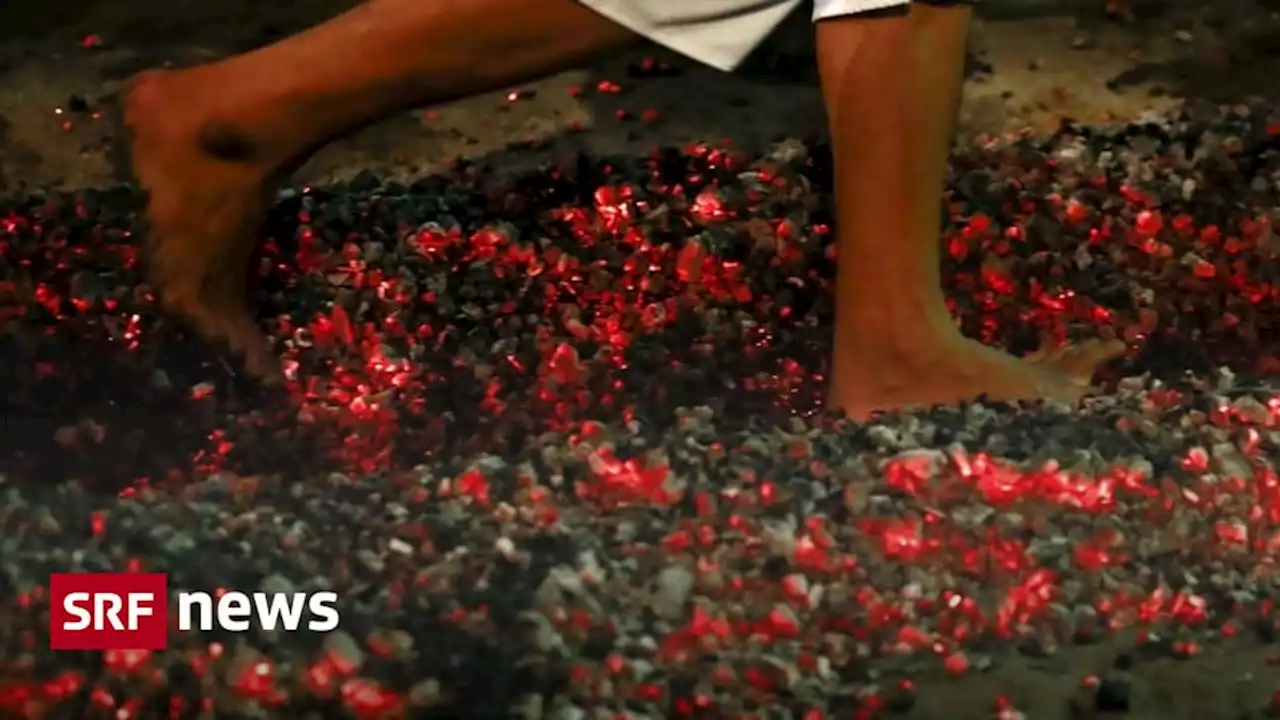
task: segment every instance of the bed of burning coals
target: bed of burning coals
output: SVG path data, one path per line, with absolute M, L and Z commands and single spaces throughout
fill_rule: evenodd
M 1122 337 L 1133 349 L 1081 406 L 972 404 L 852 422 L 822 410 L 834 277 L 827 149 L 788 141 L 757 157 L 709 144 L 634 158 L 576 158 L 511 181 L 469 165 L 407 185 L 361 176 L 344 186 L 291 189 L 279 199 L 254 274 L 255 296 L 285 362 L 287 388 L 267 393 L 240 379 L 235 364 L 159 315 L 139 274 L 137 195 L 126 188 L 5 198 L 0 206 L 0 314 L 4 419 L 0 513 L 0 715 L 29 718 L 397 717 L 638 718 L 804 718 L 936 717 L 943 697 L 952 717 L 1089 717 L 1109 713 L 1261 718 L 1276 710 L 1277 563 L 1280 547 L 1276 358 L 1280 115 L 1261 105 L 1186 110 L 1179 116 L 1115 128 L 1064 127 L 1050 138 L 980 137 L 956 154 L 943 248 L 954 312 L 968 333 L 1019 353 L 1047 338 Z M 341 627 L 324 635 L 273 631 L 174 633 L 165 651 L 50 651 L 50 572 L 167 572 L 171 589 L 337 593 Z M 1178 688 L 1151 679 L 1181 667 L 1208 679 Z

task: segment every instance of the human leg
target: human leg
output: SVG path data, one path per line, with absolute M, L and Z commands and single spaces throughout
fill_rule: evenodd
M 570 0 L 373 0 L 332 21 L 266 48 L 191 70 L 145 74 L 126 97 L 126 120 L 136 135 L 131 164 L 150 195 L 154 277 L 167 307 L 189 317 L 204 335 L 227 340 L 255 375 L 276 375 L 275 359 L 249 313 L 244 292 L 245 265 L 276 189 L 305 157 L 331 139 L 402 109 L 514 84 L 565 66 L 590 53 L 627 43 L 635 30 L 717 66 L 729 69 L 796 0 L 648 0 L 582 0 L 600 10 L 600 15 Z M 938 209 L 958 94 L 968 10 L 916 7 L 896 18 L 853 15 L 823 22 L 819 29 L 819 60 L 835 144 L 841 261 L 832 402 L 856 415 L 905 404 L 947 402 L 986 393 L 998 398 L 1076 395 L 1097 364 L 1118 350 L 1095 344 L 1061 353 L 1034 367 L 962 338 L 945 311 L 938 275 Z M 820 14 L 843 15 L 907 0 L 817 0 Z
M 1045 398 L 1075 399 L 1086 390 L 1096 367 L 1124 350 L 1120 343 L 1089 343 L 1059 351 L 1033 362 L 1017 359 L 963 336 L 948 313 L 940 282 L 940 210 L 947 162 L 961 90 L 965 46 L 971 9 L 962 5 L 940 6 L 917 3 L 820 21 L 818 29 L 819 64 L 835 154 L 838 249 L 837 309 L 830 402 L 855 416 L 906 405 L 929 405 L 971 399 L 982 394 L 998 400 Z M 818 0 L 818 8 L 842 5 L 845 0 Z
M 572 0 L 370 0 L 338 18 L 264 48 L 207 65 L 176 71 L 152 71 L 136 78 L 124 100 L 124 120 L 133 140 L 127 161 L 148 195 L 151 275 L 167 309 L 189 319 L 206 338 L 226 341 L 255 376 L 279 379 L 277 361 L 248 309 L 245 291 L 247 266 L 263 220 L 280 186 L 305 158 L 331 140 L 401 110 L 509 86 L 571 66 L 590 54 L 628 43 L 636 35 Z

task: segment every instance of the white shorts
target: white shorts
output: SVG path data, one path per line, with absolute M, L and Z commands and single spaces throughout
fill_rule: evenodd
M 584 4 L 631 31 L 694 59 L 725 71 L 733 70 L 802 0 L 579 0 Z M 911 0 L 813 0 L 815 21 L 907 4 Z

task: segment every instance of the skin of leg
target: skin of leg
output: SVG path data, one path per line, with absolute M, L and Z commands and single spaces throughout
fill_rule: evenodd
M 130 165 L 149 195 L 153 275 L 168 308 L 192 319 L 205 336 L 225 338 L 254 375 L 279 378 L 274 356 L 250 314 L 245 295 L 245 267 L 277 188 L 308 155 L 329 141 L 400 110 L 508 86 L 573 65 L 592 54 L 623 46 L 636 39 L 631 33 L 571 0 L 371 0 L 340 17 L 270 46 L 212 64 L 180 71 L 147 73 L 135 80 L 124 101 L 125 121 L 134 138 Z M 841 264 L 833 402 L 854 414 L 903 404 L 943 402 L 987 392 L 995 396 L 1023 396 L 1061 389 L 1062 378 L 1037 372 L 960 337 L 948 318 L 938 284 L 938 206 L 962 63 L 967 10 L 913 9 L 907 18 L 829 21 L 819 27 L 819 58 L 836 148 Z M 1002 374 L 1016 379 L 994 382 Z
M 818 58 L 834 149 L 839 262 L 831 403 L 854 416 L 906 405 L 928 405 L 971 399 L 983 394 L 998 400 L 1048 397 L 1074 399 L 1085 391 L 1097 365 L 1123 352 L 1123 344 L 1090 343 L 1045 355 L 1039 362 L 1021 361 L 964 337 L 950 317 L 940 283 L 940 217 L 947 162 L 960 98 L 966 40 L 972 11 L 969 7 L 913 4 L 909 10 L 823 21 L 818 27 Z
M 634 34 L 573 0 L 368 0 L 341 16 L 279 42 L 199 69 L 213 79 L 235 83 L 236 91 L 215 100 L 206 122 L 214 132 L 261 152 L 270 148 L 279 163 L 309 154 L 320 146 L 398 111 L 434 105 L 532 80 L 569 68 L 595 55 L 638 40 Z
M 572 0 L 370 0 L 335 19 L 261 49 L 202 66 L 175 71 L 151 71 L 134 79 L 123 101 L 123 122 L 133 139 L 127 164 L 147 192 L 151 275 L 167 309 L 189 319 L 206 338 L 226 340 L 252 374 L 278 382 L 278 363 L 248 309 L 245 288 L 246 272 L 258 232 L 279 187 L 308 156 L 328 142 L 399 111 L 510 86 L 570 67 L 593 55 L 637 41 L 636 35 Z

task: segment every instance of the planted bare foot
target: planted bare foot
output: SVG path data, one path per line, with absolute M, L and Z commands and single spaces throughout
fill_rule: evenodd
M 225 342 L 243 361 L 246 371 L 269 383 L 280 381 L 279 364 L 270 345 L 251 314 L 246 293 L 248 265 L 260 229 L 278 189 L 267 164 L 255 158 L 251 147 L 228 148 L 201 113 L 199 81 L 183 76 L 192 71 L 152 71 L 133 79 L 123 99 L 122 133 L 131 141 L 122 160 L 147 194 L 146 227 L 150 279 L 166 310 L 187 319 L 206 340 Z
M 952 404 L 985 396 L 991 400 L 1007 402 L 1046 399 L 1075 402 L 1090 390 L 1094 374 L 1100 366 L 1124 353 L 1125 345 L 1119 341 L 1093 341 L 1019 358 L 972 340 L 955 331 L 928 333 L 934 337 L 910 337 L 864 341 L 852 346 L 853 351 L 838 356 L 830 400 L 832 406 L 842 408 L 850 417 L 862 419 L 877 411 Z

